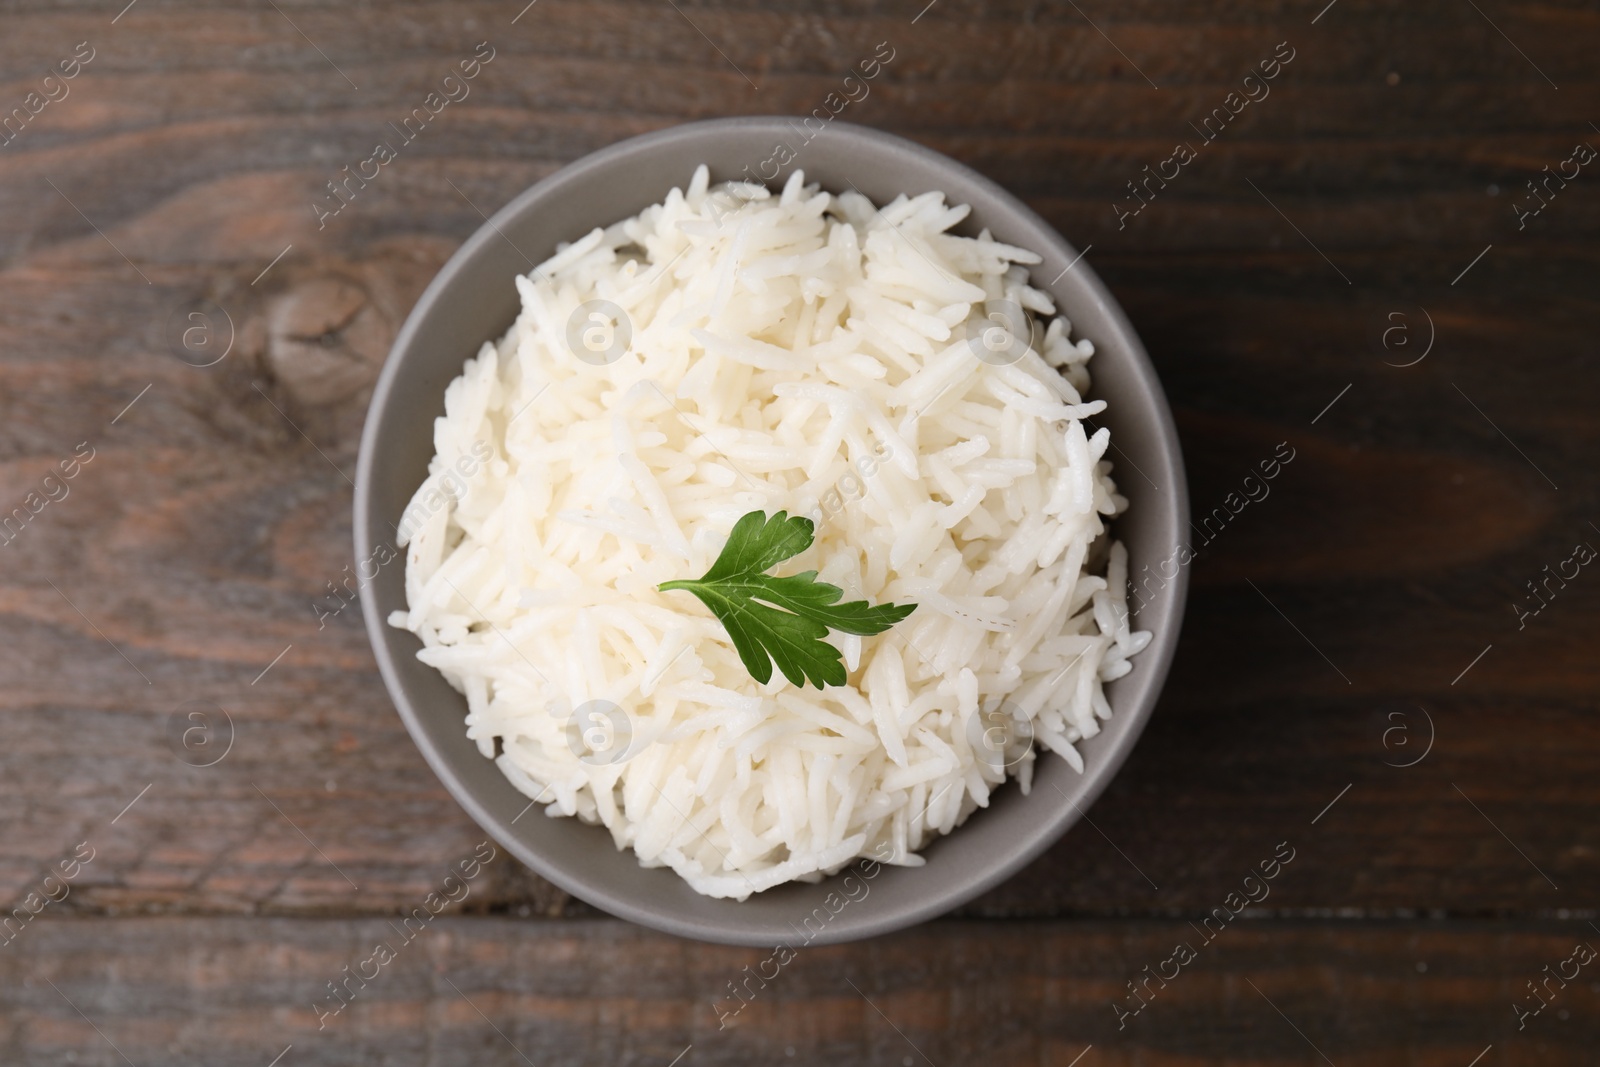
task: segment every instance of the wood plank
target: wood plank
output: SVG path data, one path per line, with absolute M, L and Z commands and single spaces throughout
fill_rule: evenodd
M 0 1005 L 8 1022 L 0 1042 L 9 1063 L 150 1064 L 266 1064 L 289 1047 L 282 1064 L 572 1065 L 601 1063 L 739 1065 L 760 1062 L 1142 1065 L 1362 1063 L 1382 1067 L 1589 1063 L 1600 1032 L 1592 962 L 1563 987 L 1551 979 L 1548 1007 L 1519 1028 L 1511 1005 L 1538 1006 L 1526 986 L 1600 938 L 1584 923 L 1260 923 L 1237 919 L 1205 942 L 1187 922 L 942 923 L 868 944 L 773 953 L 684 943 L 609 921 L 548 922 L 440 917 L 413 929 L 410 942 L 386 922 L 293 920 L 37 920 L 0 955 Z M 350 979 L 340 1000 L 327 988 L 350 967 L 373 978 Z M 1193 951 L 1188 965 L 1168 964 L 1179 944 Z M 387 964 L 367 963 L 381 943 L 394 952 Z

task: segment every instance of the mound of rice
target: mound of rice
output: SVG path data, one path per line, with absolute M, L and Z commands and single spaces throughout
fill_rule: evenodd
M 409 609 L 389 619 L 422 639 L 420 657 L 466 696 L 468 737 L 545 813 L 601 824 L 645 866 L 669 865 L 702 894 L 738 899 L 794 879 L 814 881 L 859 857 L 919 866 L 918 849 L 959 825 L 1012 775 L 1026 792 L 1040 747 L 1084 769 L 1075 745 L 1111 715 L 1101 684 L 1125 674 L 1150 635 L 1129 630 L 1124 549 L 1100 535 L 1126 504 L 1110 478 L 1109 431 L 1083 428 L 1104 402 L 1084 402 L 1092 344 L 1070 338 L 1048 295 L 1027 285 L 1028 250 L 948 233 L 969 211 L 932 192 L 877 208 L 859 193 L 824 193 L 795 173 L 779 195 L 743 182 L 710 188 L 704 166 L 659 204 L 572 243 L 517 281 L 523 310 L 508 334 L 467 362 L 434 426 L 436 457 L 401 525 Z M 694 597 L 655 586 L 706 572 L 742 514 L 783 510 L 815 520 L 815 544 L 777 573 L 814 569 L 853 599 L 918 604 L 910 618 L 876 638 L 831 634 L 851 674 L 847 686 L 797 689 L 776 672 L 767 686 L 753 681 L 720 623 Z M 1030 313 L 1011 327 L 1017 359 L 979 360 L 971 340 L 1005 327 L 1004 300 Z

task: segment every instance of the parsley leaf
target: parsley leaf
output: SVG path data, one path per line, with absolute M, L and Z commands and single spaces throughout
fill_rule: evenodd
M 771 680 L 773 662 L 791 683 L 803 688 L 807 680 L 820 689 L 828 685 L 844 685 L 848 677 L 839 650 L 824 640 L 830 629 L 862 636 L 878 635 L 911 614 L 917 605 L 873 605 L 863 600 L 838 604 L 844 590 L 819 580 L 814 570 L 782 578 L 763 573 L 810 547 L 815 537 L 812 520 L 781 511 L 769 518 L 763 511 L 752 511 L 736 522 L 719 557 L 701 579 L 668 581 L 658 586 L 661 591 L 681 590 L 693 593 L 723 623 L 744 665 L 762 685 Z

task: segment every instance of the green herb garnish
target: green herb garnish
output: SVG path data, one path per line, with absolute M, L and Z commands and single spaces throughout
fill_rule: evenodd
M 881 633 L 911 614 L 918 605 L 872 605 L 864 600 L 839 604 L 843 589 L 817 580 L 816 570 L 785 577 L 769 576 L 763 572 L 811 547 L 815 529 L 810 519 L 781 512 L 770 518 L 762 511 L 752 511 L 736 522 L 719 557 L 701 579 L 668 581 L 658 586 L 660 591 L 685 590 L 697 596 L 723 623 L 743 663 L 757 681 L 764 684 L 771 679 L 773 662 L 793 685 L 844 685 L 848 677 L 839 650 L 823 640 L 830 628 L 864 637 Z

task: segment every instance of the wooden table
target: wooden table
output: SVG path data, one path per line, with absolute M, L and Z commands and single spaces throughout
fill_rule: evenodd
M 1581 966 L 1574 946 L 1600 944 L 1598 571 L 1571 561 L 1577 544 L 1600 545 L 1595 487 L 1600 170 L 1573 162 L 1576 144 L 1600 145 L 1594 3 L 1238 1 L 1217 6 L 952 0 L 766 5 L 749 2 L 377 2 L 347 9 L 295 0 L 5 1 L 0 106 L 13 115 L 0 156 L 0 508 L 13 512 L 3 552 L 0 878 L 8 901 L 43 906 L 0 949 L 0 1057 L 6 1064 L 859 1064 L 1592 1064 L 1600 1037 L 1600 961 Z M 1196 562 L 1183 646 L 1154 722 L 1105 798 L 1044 859 L 954 917 L 870 943 L 805 951 L 724 1029 L 712 1005 L 760 952 L 680 942 L 599 915 L 504 858 L 320 1030 L 328 989 L 483 838 L 428 770 L 390 708 L 354 609 L 318 625 L 311 604 L 350 561 L 350 481 L 369 389 L 397 327 L 429 277 L 487 213 L 563 163 L 629 135 L 704 116 L 810 112 L 885 41 L 894 57 L 841 118 L 902 133 L 972 164 L 1028 200 L 1087 253 L 1143 333 L 1179 416 L 1198 523 L 1283 441 L 1296 452 L 1269 495 L 1230 514 Z M 390 166 L 321 229 L 311 203 L 483 41 L 495 58 Z M 1206 942 L 1198 925 L 1285 841 L 1294 854 L 1261 901 Z M 1171 981 L 1148 980 L 1183 942 L 1194 954 Z

